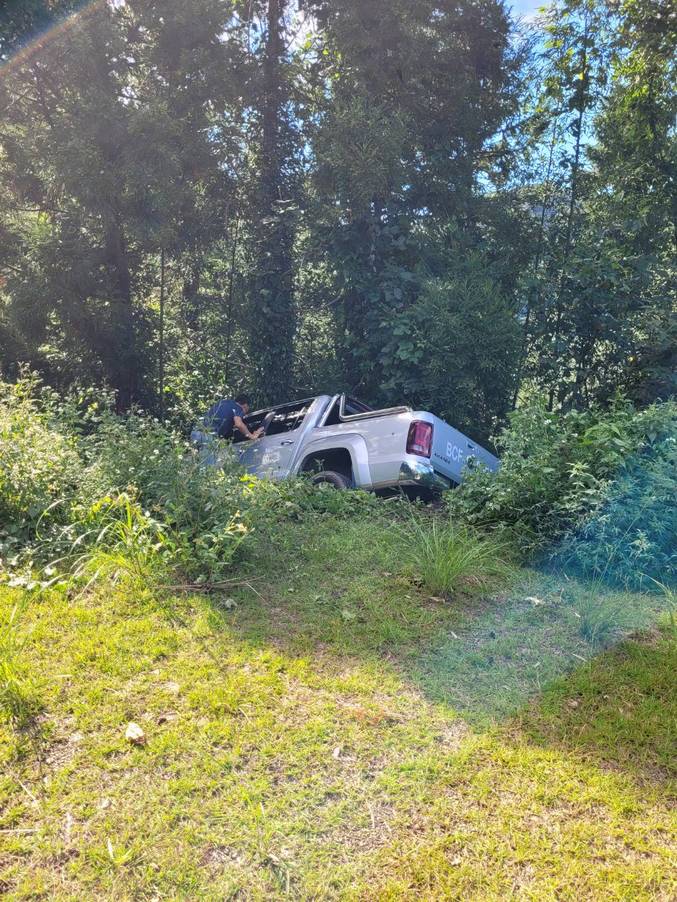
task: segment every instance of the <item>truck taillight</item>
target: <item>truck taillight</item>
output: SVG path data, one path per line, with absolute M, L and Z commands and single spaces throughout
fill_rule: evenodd
M 431 458 L 433 431 L 433 424 L 423 421 L 413 421 L 410 425 L 408 433 L 406 449 L 407 453 L 415 454 L 421 456 Z

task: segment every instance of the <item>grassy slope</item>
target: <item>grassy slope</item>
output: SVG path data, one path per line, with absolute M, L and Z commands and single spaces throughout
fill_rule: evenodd
M 20 626 L 29 636 L 21 662 L 45 708 L 32 731 L 0 734 L 0 881 L 10 898 L 409 898 L 670 899 L 671 812 L 669 798 L 675 719 L 675 643 L 668 634 L 624 644 L 589 661 L 594 651 L 581 636 L 581 621 L 591 617 L 586 592 L 526 575 L 508 596 L 481 602 L 427 599 L 398 573 L 387 531 L 362 520 L 343 525 L 329 519 L 283 531 L 274 545 L 263 536 L 245 564 L 251 583 L 227 599 L 181 598 L 159 602 L 140 586 L 120 585 L 73 599 L 60 596 L 29 606 Z M 629 595 L 622 603 L 640 625 L 654 616 L 649 599 Z M 123 735 L 130 719 L 144 727 L 146 746 L 131 747 Z M 5 618 L 18 596 L 6 589 L 0 599 Z

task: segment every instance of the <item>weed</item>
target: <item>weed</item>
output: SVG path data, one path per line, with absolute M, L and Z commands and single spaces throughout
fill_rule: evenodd
M 641 613 L 642 604 L 638 609 L 637 599 L 643 597 L 637 594 L 610 591 L 601 580 L 590 583 L 573 583 L 569 592 L 571 605 L 578 624 L 578 630 L 582 638 L 592 646 L 598 648 L 606 647 L 630 630 L 643 628 L 647 626 L 646 616 Z M 645 608 L 653 607 L 655 617 L 655 606 L 647 599 Z
M 677 591 L 673 588 L 657 580 L 650 578 L 661 594 L 665 601 L 668 620 L 673 635 L 677 634 Z

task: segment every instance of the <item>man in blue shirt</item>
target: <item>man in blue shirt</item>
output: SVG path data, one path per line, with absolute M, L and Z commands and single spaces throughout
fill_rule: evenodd
M 215 436 L 224 439 L 232 439 L 235 428 L 248 439 L 254 440 L 264 433 L 262 427 L 253 432 L 249 430 L 244 420 L 250 409 L 250 398 L 246 395 L 242 394 L 233 399 L 222 399 L 211 406 L 203 418 L 204 429 L 197 428 L 192 431 L 191 438 L 200 448 L 205 448 Z
M 257 438 L 263 433 L 261 428 L 254 433 L 250 431 L 244 421 L 250 409 L 250 398 L 243 394 L 237 396 L 234 400 L 226 399 L 221 400 L 212 405 L 204 417 L 204 424 L 207 430 L 224 439 L 233 438 L 234 427 L 249 440 Z

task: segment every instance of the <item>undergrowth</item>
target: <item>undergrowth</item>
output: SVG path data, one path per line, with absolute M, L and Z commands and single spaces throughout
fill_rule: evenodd
M 496 438 L 502 464 L 496 474 L 483 469 L 470 469 L 462 486 L 447 495 L 447 507 L 451 518 L 489 531 L 510 529 L 526 557 L 612 584 L 634 588 L 651 588 L 650 578 L 673 584 L 677 576 L 677 551 L 674 539 L 677 528 L 677 516 L 674 500 L 677 495 L 677 402 L 669 401 L 638 410 L 619 398 L 608 409 L 560 412 L 548 411 L 538 399 L 513 412 L 508 426 Z
M 212 588 L 228 577 L 241 545 L 261 526 L 326 514 L 349 516 L 371 509 L 376 500 L 362 492 L 340 493 L 315 487 L 299 478 L 278 484 L 250 477 L 238 467 L 226 444 L 222 449 L 220 466 L 206 466 L 183 439 L 154 419 L 134 412 L 122 418 L 112 413 L 105 398 L 89 395 L 61 400 L 41 387 L 35 376 L 29 374 L 14 385 L 2 384 L 0 401 L 0 577 L 14 585 L 50 584 L 61 579 L 92 578 L 91 556 L 136 569 L 152 582 Z

